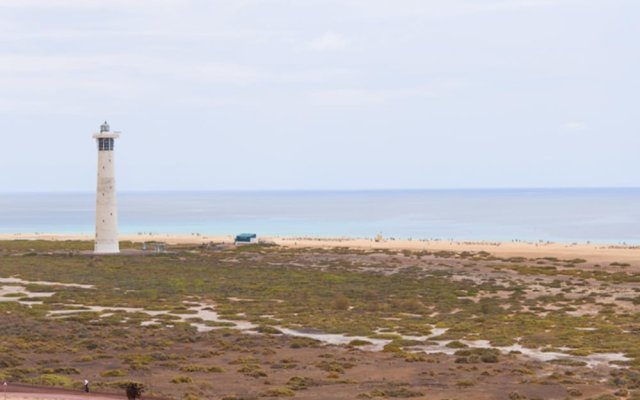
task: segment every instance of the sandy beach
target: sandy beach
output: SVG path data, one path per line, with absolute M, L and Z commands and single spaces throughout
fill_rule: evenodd
M 614 262 L 627 263 L 640 267 L 640 245 L 598 244 L 547 242 L 526 242 L 522 241 L 506 242 L 430 240 L 402 240 L 384 239 L 378 242 L 373 239 L 359 238 L 290 237 L 260 237 L 261 241 L 270 242 L 283 246 L 293 247 L 330 248 L 339 247 L 359 249 L 375 249 L 425 251 L 453 251 L 458 252 L 467 251 L 476 252 L 485 251 L 499 257 L 525 257 L 529 258 L 548 257 L 554 257 L 564 259 L 582 258 L 594 263 L 609 263 Z M 168 234 L 121 234 L 119 240 L 136 242 L 157 241 L 173 244 L 230 243 L 234 240 L 234 235 L 214 236 L 195 234 L 190 235 Z M 93 235 L 42 233 L 32 234 L 0 234 L 0 240 L 52 240 L 56 241 L 73 240 L 93 240 Z

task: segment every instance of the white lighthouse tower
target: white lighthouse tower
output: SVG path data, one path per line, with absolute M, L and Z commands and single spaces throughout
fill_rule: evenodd
M 117 223 L 117 215 L 114 158 L 114 145 L 115 139 L 119 138 L 119 132 L 111 132 L 109 126 L 106 121 L 100 126 L 100 132 L 92 135 L 97 141 L 98 151 L 97 191 L 96 196 L 96 231 L 94 252 L 98 254 L 108 254 L 119 253 L 119 247 Z

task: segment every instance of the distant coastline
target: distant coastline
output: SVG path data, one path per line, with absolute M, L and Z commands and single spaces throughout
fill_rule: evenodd
M 515 242 L 426 240 L 399 240 L 383 239 L 379 241 L 363 238 L 295 237 L 267 237 L 260 237 L 261 241 L 294 248 L 346 248 L 364 250 L 419 251 L 437 252 L 441 251 L 462 252 L 486 252 L 498 257 L 507 258 L 515 257 L 536 258 L 553 257 L 563 260 L 584 259 L 594 263 L 627 263 L 634 266 L 640 266 L 640 245 L 594 244 L 585 244 L 550 242 L 539 243 L 519 241 Z M 211 243 L 220 243 L 229 244 L 233 243 L 234 235 L 210 236 L 202 235 L 157 234 L 120 234 L 120 240 L 138 243 L 157 241 L 172 244 L 190 244 L 197 245 Z M 61 241 L 68 240 L 93 241 L 93 235 L 85 234 L 72 235 L 66 234 L 17 234 L 0 234 L 0 241 L 13 240 L 46 240 Z

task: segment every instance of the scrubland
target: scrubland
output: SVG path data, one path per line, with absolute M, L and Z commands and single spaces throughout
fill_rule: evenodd
M 587 259 L 497 257 L 487 252 L 411 251 L 302 248 L 252 245 L 243 247 L 182 245 L 171 246 L 167 253 L 157 255 L 134 250 L 141 246 L 123 242 L 129 254 L 117 256 L 90 256 L 91 242 L 0 241 L 0 370 L 0 379 L 33 384 L 78 388 L 86 377 L 97 390 L 120 392 L 129 381 L 142 382 L 150 395 L 179 399 L 253 399 L 260 398 L 339 399 L 372 398 L 491 399 L 640 398 L 640 274 L 636 265 L 614 260 L 596 264 Z

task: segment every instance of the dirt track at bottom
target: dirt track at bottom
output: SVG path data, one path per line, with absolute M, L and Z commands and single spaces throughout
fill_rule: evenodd
M 94 392 L 86 393 L 78 391 L 57 388 L 43 387 L 30 385 L 16 384 L 9 384 L 6 389 L 6 399 L 9 400 L 82 400 L 103 400 L 126 399 L 126 395 L 120 395 L 109 393 L 102 393 Z M 0 399 L 3 400 L 5 399 L 4 389 L 0 394 Z M 145 397 L 145 399 L 152 400 L 161 400 L 157 398 Z
M 39 393 L 7 393 L 7 400 L 75 400 L 90 399 L 101 400 L 112 399 L 115 397 L 91 396 L 80 394 L 61 394 Z

